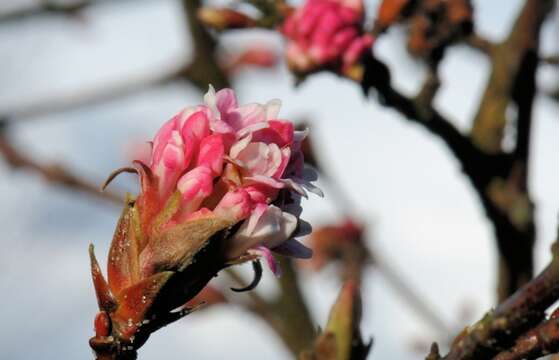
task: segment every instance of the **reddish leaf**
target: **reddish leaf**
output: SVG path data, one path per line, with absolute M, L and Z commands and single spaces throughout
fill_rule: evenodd
M 151 227 L 153 220 L 159 212 L 162 205 L 159 200 L 157 180 L 149 167 L 140 161 L 135 161 L 134 164 L 139 173 L 141 188 L 141 193 L 136 202 L 140 215 L 140 222 L 142 227 L 142 231 L 145 236 L 149 236 L 151 232 Z
M 122 339 L 129 340 L 141 325 L 144 320 L 150 320 L 145 317 L 161 289 L 174 273 L 169 271 L 156 274 L 122 290 L 118 296 L 118 300 L 119 304 L 118 308 L 112 317 L 117 331 Z
M 108 265 L 108 274 L 109 284 L 112 292 L 118 296 L 119 292 L 124 288 L 132 285 L 135 281 L 139 280 L 138 261 L 138 252 L 136 239 L 130 225 L 133 207 L 133 203 L 128 202 L 123 211 L 117 225 L 109 253 Z
M 113 296 L 105 279 L 101 271 L 98 263 L 94 253 L 94 248 L 93 244 L 90 244 L 89 249 L 89 253 L 91 265 L 91 270 L 92 278 L 97 298 L 99 309 L 106 312 L 112 312 L 116 307 L 116 301 Z

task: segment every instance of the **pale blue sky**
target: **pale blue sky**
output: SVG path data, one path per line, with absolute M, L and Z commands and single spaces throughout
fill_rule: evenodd
M 283 100 L 282 117 L 306 116 L 312 123 L 314 137 L 329 169 L 350 194 L 355 213 L 371 225 L 371 243 L 404 274 L 447 321 L 459 330 L 456 315 L 466 302 L 473 305 L 476 318 L 493 302 L 495 259 L 490 227 L 468 182 L 462 177 L 459 166 L 439 140 L 375 102 L 363 99 L 357 86 L 327 74 L 316 75 L 296 90 L 283 64 L 276 73 L 255 70 L 242 72 L 234 83 L 242 102 L 262 102 L 275 97 Z M 25 172 L 12 172 L 0 164 L 1 221 L 0 290 L 2 296 L 0 342 L 0 357 L 8 359 L 91 359 L 86 340 L 92 335 L 92 321 L 96 307 L 88 271 L 87 244 L 93 242 L 101 259 L 106 253 L 119 209 L 88 197 L 52 187 Z M 163 70 L 189 55 L 190 47 L 178 2 L 170 0 L 106 4 L 86 10 L 83 22 L 44 18 L 0 27 L 0 109 L 20 109 L 38 100 L 99 87 Z M 41 159 L 57 159 L 97 181 L 125 162 L 124 147 L 131 139 L 148 139 L 163 121 L 186 105 L 201 102 L 201 94 L 189 85 L 171 84 L 101 105 L 25 120 L 13 129 L 15 140 Z M 245 359 L 285 359 L 289 356 L 264 324 L 232 306 L 189 317 L 156 333 L 140 352 L 140 359 L 220 359 L 226 356 Z M 408 350 L 413 339 L 438 340 L 440 336 L 425 324 L 392 290 L 378 274 L 371 270 L 365 282 L 363 334 L 375 336 L 372 358 L 408 360 L 423 356 Z M 538 206 L 538 268 L 548 260 L 547 250 L 554 236 L 559 208 L 559 170 L 557 161 L 559 128 L 559 105 L 540 95 L 535 106 L 532 189 Z M 466 48 L 452 48 L 442 67 L 443 86 L 436 100 L 437 106 L 463 129 L 467 128 L 486 81 L 488 61 Z M 395 84 L 406 91 L 415 91 L 423 76 L 419 67 L 406 56 L 398 32 L 392 32 L 377 43 L 379 56 L 392 65 Z M 475 1 L 479 31 L 496 41 L 506 34 L 521 0 Z M 304 274 L 305 294 L 312 303 L 318 326 L 323 324 L 339 287 L 332 268 L 318 275 Z M 316 225 L 335 219 L 339 213 L 325 188 L 326 200 L 312 199 L 306 203 L 305 216 Z M 280 44 L 278 36 L 260 32 L 228 35 L 223 40 L 226 45 L 258 39 Z M 545 27 L 544 51 L 558 52 L 559 15 L 555 12 L 554 21 Z M 540 84 L 548 87 L 559 80 L 557 73 L 545 68 L 539 74 Z M 268 273 L 260 290 L 269 293 L 275 291 L 273 280 Z M 118 184 L 133 189 L 133 181 L 121 180 Z

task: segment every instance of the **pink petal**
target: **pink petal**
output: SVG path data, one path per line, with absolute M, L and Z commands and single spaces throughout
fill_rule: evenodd
M 256 255 L 265 259 L 269 268 L 276 277 L 281 277 L 281 270 L 278 263 L 273 256 L 272 252 L 267 247 L 263 246 L 258 246 L 247 251 L 250 254 Z
M 274 120 L 269 121 L 270 127 L 277 132 L 282 141 L 282 142 L 276 144 L 281 147 L 291 144 L 293 140 L 294 134 L 294 127 L 292 122 L 288 121 Z
M 197 210 L 204 199 L 212 193 L 213 187 L 213 179 L 211 171 L 206 166 L 201 166 L 193 169 L 188 172 L 179 179 L 177 187 L 181 194 L 181 214 L 189 214 Z
M 176 181 L 186 167 L 186 160 L 184 156 L 183 144 L 177 132 L 174 132 L 175 136 L 173 136 L 173 142 L 167 143 L 162 152 L 159 162 L 154 164 L 154 173 L 159 180 L 159 194 L 164 198 L 168 196 L 174 189 Z
M 214 176 L 217 176 L 221 174 L 223 166 L 224 149 L 224 145 L 223 138 L 221 134 L 213 134 L 202 139 L 198 156 L 197 162 L 197 166 L 205 166 L 212 170 Z
M 175 129 L 176 121 L 176 116 L 166 122 L 159 130 L 154 138 L 153 144 L 153 148 L 152 165 L 159 162 L 162 156 L 163 151 L 166 145 L 171 139 L 172 133 Z
M 268 128 L 269 126 L 268 122 L 259 122 L 251 125 L 249 125 L 239 130 L 238 130 L 236 134 L 238 138 L 244 137 L 254 132 L 259 131 L 259 130 Z
M 278 189 L 266 185 L 255 183 L 245 187 L 244 188 L 249 194 L 254 204 L 255 203 L 260 203 L 265 204 L 270 202 L 277 197 Z
M 238 106 L 237 101 L 235 94 L 233 90 L 228 88 L 226 88 L 218 91 L 216 95 L 216 106 L 221 114 L 225 114 Z
M 252 206 L 252 202 L 249 195 L 245 190 L 241 189 L 236 189 L 238 190 L 228 192 L 225 195 L 213 211 L 216 216 L 227 218 L 237 222 L 246 218 L 250 215 L 250 213 Z
M 281 162 L 276 171 L 272 176 L 272 177 L 277 179 L 281 178 L 285 171 L 290 160 L 291 156 L 291 151 L 289 147 L 286 147 L 281 150 L 282 155 L 282 159 Z
M 291 144 L 293 140 L 294 130 L 293 124 L 289 121 L 273 120 L 268 121 L 269 126 L 265 129 L 260 130 L 253 133 L 253 142 L 262 142 L 267 144 L 276 143 L 279 147 L 283 147 Z
M 313 46 L 326 49 L 330 48 L 333 36 L 343 25 L 343 23 L 336 11 L 332 9 L 324 14 L 320 19 L 319 23 L 316 29 L 313 34 L 311 42 L 312 42 Z
M 326 2 L 311 2 L 309 1 L 305 7 L 303 11 L 305 11 L 305 15 L 301 16 L 298 28 L 299 32 L 302 36 L 308 36 L 315 30 L 324 14 L 327 10 L 331 8 Z
M 333 39 L 333 44 L 336 48 L 341 49 L 346 49 L 350 44 L 358 35 L 358 33 L 356 29 L 352 27 L 348 27 L 336 33 Z
M 237 108 L 234 112 L 238 114 L 238 116 L 236 119 L 236 123 L 231 125 L 237 130 L 239 130 L 253 124 L 266 121 L 266 116 L 265 109 L 263 105 L 254 103 L 256 104 L 248 104 Z
M 207 115 L 201 110 L 190 115 L 185 121 L 181 130 L 181 135 L 185 143 L 185 158 L 188 166 L 192 158 L 199 150 L 199 146 L 202 139 L 210 134 L 209 121 Z
M 349 47 L 345 52 L 343 56 L 343 61 L 345 67 L 350 66 L 356 63 L 363 54 L 368 50 L 369 50 L 373 43 L 373 37 L 369 35 L 364 36 L 356 39 L 351 43 Z
M 194 138 L 200 140 L 210 134 L 209 121 L 207 114 L 203 111 L 197 111 L 189 116 L 183 125 L 181 131 L 181 135 L 185 138 Z

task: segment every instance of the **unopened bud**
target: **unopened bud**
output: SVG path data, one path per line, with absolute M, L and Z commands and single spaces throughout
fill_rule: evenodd
M 256 24 L 255 20 L 242 13 L 226 8 L 217 8 L 203 7 L 198 10 L 197 16 L 200 21 L 207 26 L 219 30 L 254 27 Z

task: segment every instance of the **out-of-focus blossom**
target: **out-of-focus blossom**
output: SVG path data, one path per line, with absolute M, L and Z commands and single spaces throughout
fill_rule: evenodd
M 249 47 L 238 54 L 227 57 L 224 61 L 224 67 L 228 74 L 234 74 L 242 69 L 246 67 L 271 68 L 277 64 L 278 59 L 278 55 L 276 51 L 268 46 L 261 44 L 254 44 Z
M 407 49 L 412 55 L 433 60 L 437 60 L 446 46 L 469 35 L 473 28 L 473 9 L 470 0 L 425 0 L 421 1 L 399 0 L 383 0 L 378 9 L 377 16 L 373 33 L 377 34 L 384 31 L 398 21 L 409 21 Z
M 308 0 L 287 17 L 281 29 L 288 41 L 286 52 L 287 63 L 295 73 L 305 73 L 326 68 L 332 68 L 343 73 L 347 73 L 371 47 L 374 39 L 371 35 L 364 34 L 362 25 L 364 14 L 363 4 L 361 0 Z
M 303 258 L 309 258 L 312 252 L 294 238 L 308 232 L 308 224 L 300 219 L 300 198 L 309 191 L 322 194 L 311 182 L 316 179 L 315 174 L 304 168 L 300 145 L 307 133 L 295 131 L 291 122 L 278 118 L 280 103 L 277 99 L 264 104 L 239 105 L 233 91 L 227 88 L 216 93 L 211 86 L 202 104 L 185 108 L 164 124 L 154 137 L 149 158 L 133 161 L 134 167 L 119 169 L 109 177 L 108 182 L 121 172 L 135 171 L 139 176 L 141 191 L 137 198 L 128 200 L 117 226 L 109 254 L 108 267 L 108 282 L 104 279 L 91 248 L 90 253 L 93 278 L 101 313 L 96 321 L 97 336 L 90 341 L 95 351 L 136 349 L 143 344 L 151 332 L 177 319 L 188 310 L 188 304 L 222 268 L 263 257 L 275 274 L 280 274 L 273 253 Z M 184 310 L 170 312 L 178 307 Z
M 313 256 L 311 260 L 304 265 L 310 266 L 313 270 L 318 271 L 328 264 L 335 261 L 357 261 L 362 262 L 369 256 L 366 248 L 363 242 L 363 227 L 350 219 L 346 219 L 341 224 L 323 226 L 313 230 L 308 242 L 313 251 Z M 357 254 L 360 259 L 354 259 Z
M 380 32 L 383 31 L 396 22 L 407 15 L 406 12 L 411 6 L 414 2 L 411 0 L 383 0 L 380 4 L 377 11 L 377 16 L 375 24 L 376 32 Z
M 226 8 L 221 8 L 203 7 L 198 10 L 197 14 L 198 20 L 207 26 L 217 30 L 234 29 L 252 27 L 256 25 L 256 21 L 241 12 Z

